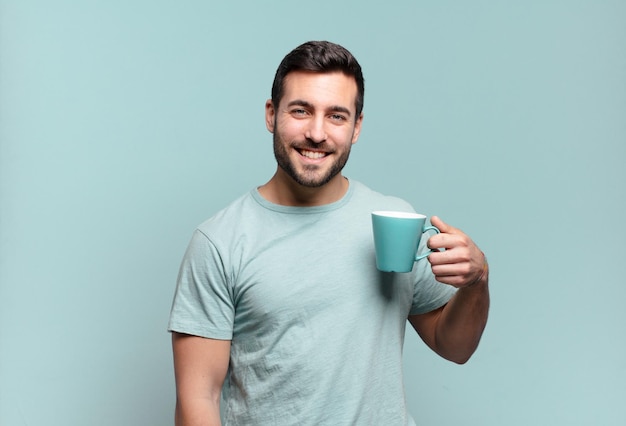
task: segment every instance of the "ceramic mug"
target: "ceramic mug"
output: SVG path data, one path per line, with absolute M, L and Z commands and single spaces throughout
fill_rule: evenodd
M 417 252 L 422 235 L 428 231 L 441 232 L 434 226 L 425 226 L 427 217 L 421 214 L 395 211 L 375 211 L 371 213 L 376 257 L 376 266 L 380 271 L 391 272 L 410 272 L 415 262 L 428 256 L 432 250 L 418 255 Z

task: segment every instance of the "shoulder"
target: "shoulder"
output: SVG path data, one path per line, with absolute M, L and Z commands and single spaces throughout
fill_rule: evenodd
M 194 232 L 195 239 L 207 240 L 213 245 L 219 248 L 230 245 L 230 244 L 240 228 L 242 223 L 247 223 L 252 219 L 258 216 L 254 209 L 259 209 L 258 205 L 254 200 L 250 192 L 242 195 L 201 223 L 196 228 Z
M 237 222 L 242 216 L 248 216 L 251 209 L 255 208 L 256 203 L 253 199 L 251 192 L 249 192 L 242 195 L 201 223 L 197 228 L 200 232 L 207 234 L 212 234 L 212 233 Z
M 414 212 L 414 208 L 408 202 L 401 198 L 391 195 L 387 195 L 379 192 L 369 187 L 358 181 L 350 180 L 351 186 L 353 186 L 354 195 L 353 198 L 356 203 L 368 205 L 366 206 L 372 210 L 391 210 L 407 212 Z

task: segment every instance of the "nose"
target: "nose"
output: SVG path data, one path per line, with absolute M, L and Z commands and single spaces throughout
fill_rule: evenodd
M 305 137 L 309 140 L 315 143 L 320 143 L 324 142 L 327 138 L 324 121 L 323 117 L 315 117 L 310 120 L 305 133 Z

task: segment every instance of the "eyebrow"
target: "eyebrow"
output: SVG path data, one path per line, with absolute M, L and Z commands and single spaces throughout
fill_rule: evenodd
M 297 99 L 288 103 L 287 107 L 298 106 L 302 106 L 307 108 L 314 109 L 313 105 L 307 101 L 299 99 Z M 342 106 L 336 105 L 327 108 L 331 111 L 336 112 L 343 113 L 351 117 L 351 111 L 347 108 Z

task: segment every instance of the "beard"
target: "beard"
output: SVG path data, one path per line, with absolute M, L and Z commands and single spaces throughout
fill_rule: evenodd
M 337 175 L 341 172 L 348 160 L 350 154 L 351 146 L 339 155 L 332 164 L 325 171 L 322 166 L 314 165 L 305 165 L 302 171 L 298 171 L 294 162 L 290 159 L 288 149 L 294 146 L 304 149 L 324 149 L 324 144 L 318 144 L 311 142 L 307 142 L 301 145 L 291 143 L 288 148 L 285 142 L 278 134 L 278 132 L 273 132 L 273 140 L 274 154 L 279 167 L 298 184 L 305 187 L 314 188 L 322 187 L 333 179 Z

